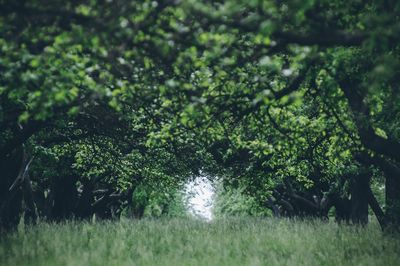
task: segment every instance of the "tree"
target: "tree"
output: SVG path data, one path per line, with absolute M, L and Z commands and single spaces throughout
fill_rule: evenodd
M 16 224 L 23 201 L 28 206 L 36 205 L 31 196 L 32 183 L 54 188 L 66 182 L 77 199 L 87 197 L 89 205 L 101 198 L 99 210 L 109 217 L 112 195 L 123 190 L 132 192 L 140 181 L 152 183 L 134 165 L 151 168 L 151 172 L 161 180 L 171 180 L 171 188 L 200 168 L 223 176 L 226 186 L 239 187 L 262 205 L 280 215 L 325 217 L 332 206 L 336 208 L 337 219 L 365 223 L 369 204 L 383 227 L 397 228 L 400 222 L 399 137 L 398 71 L 399 67 L 399 4 L 395 1 L 268 1 L 146 1 L 136 2 L 118 1 L 73 1 L 66 4 L 56 1 L 0 1 L 1 19 L 1 47 L 0 110 L 0 169 L 2 173 L 0 197 L 2 224 Z M 382 175 L 386 184 L 386 204 L 383 210 L 371 189 L 370 182 L 379 182 Z M 56 208 L 61 219 L 71 212 L 71 206 L 63 202 L 64 196 L 60 194 Z M 46 168 L 43 161 L 50 157 L 63 158 Z M 89 195 L 79 191 L 81 185 L 88 187 Z
M 232 1 L 199 3 L 194 1 L 187 1 L 182 5 L 188 10 L 184 22 L 196 33 L 194 45 L 183 53 L 186 64 L 181 68 L 181 61 L 176 62 L 176 79 L 170 93 L 170 101 L 179 94 L 184 95 L 188 101 L 180 118 L 180 123 L 198 131 L 218 154 L 217 158 L 230 162 L 230 155 L 238 157 L 243 166 L 238 171 L 248 170 L 253 164 L 262 177 L 256 182 L 254 172 L 250 174 L 247 186 L 254 184 L 254 193 L 259 193 L 263 188 L 262 184 L 280 183 L 286 187 L 285 192 L 307 204 L 307 210 L 312 210 L 313 202 L 291 192 L 285 180 L 289 177 L 301 182 L 307 187 L 319 190 L 318 198 L 322 199 L 322 192 L 329 194 L 336 187 L 351 182 L 350 214 L 354 222 L 365 222 L 367 202 L 373 208 L 382 225 L 391 224 L 398 228 L 398 208 L 399 204 L 397 175 L 399 142 L 398 137 L 397 71 L 399 62 L 398 29 L 399 23 L 397 13 L 400 7 L 395 1 L 373 1 L 366 4 L 359 1 L 346 2 L 342 1 L 307 1 L 303 3 L 296 1 L 277 2 L 267 1 L 236 2 Z M 386 210 L 384 217 L 369 187 L 370 174 L 365 174 L 366 168 L 375 166 L 382 170 L 387 183 Z M 236 171 L 233 178 L 240 176 L 241 182 L 247 175 Z M 342 205 L 343 197 L 338 204 Z

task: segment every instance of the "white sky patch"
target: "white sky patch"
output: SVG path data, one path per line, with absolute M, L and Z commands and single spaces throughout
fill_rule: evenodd
M 198 176 L 194 180 L 190 182 L 185 185 L 185 191 L 187 195 L 188 199 L 188 206 L 189 212 L 196 216 L 203 218 L 209 221 L 212 220 L 212 212 L 213 202 L 214 188 L 211 181 L 207 179 L 207 178 L 203 176 Z

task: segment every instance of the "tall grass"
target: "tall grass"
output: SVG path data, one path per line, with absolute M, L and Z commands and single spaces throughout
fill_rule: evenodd
M 375 223 L 364 228 L 343 226 L 332 223 L 279 220 L 273 219 L 230 218 L 209 223 L 190 219 L 131 220 L 96 222 L 68 222 L 60 224 L 42 223 L 32 227 L 20 228 L 16 232 L 0 237 L 0 265 L 146 265 L 345 265 L 400 265 L 400 239 L 383 234 Z

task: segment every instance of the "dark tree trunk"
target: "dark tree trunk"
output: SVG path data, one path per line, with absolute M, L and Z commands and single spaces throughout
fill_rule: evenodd
M 79 197 L 75 212 L 76 216 L 83 219 L 91 217 L 93 215 L 93 211 L 92 204 L 94 196 L 93 197 L 94 185 L 89 181 L 87 181 L 84 185 L 80 197 Z
M 400 168 L 396 163 L 385 158 L 381 156 L 370 157 L 366 154 L 360 154 L 357 159 L 362 163 L 367 165 L 369 164 L 373 164 L 380 168 L 383 172 L 385 176 L 386 204 L 385 213 L 383 216 L 383 212 L 377 202 L 374 202 L 374 197 L 371 191 L 370 195 L 370 205 L 377 217 L 380 222 L 381 226 L 386 227 L 386 228 L 390 227 L 390 230 L 400 230 Z
M 340 197 L 337 193 L 332 193 L 334 194 L 329 195 L 329 199 L 330 203 L 331 206 L 335 207 L 335 218 L 336 222 L 340 223 L 344 222 L 348 223 L 350 221 L 351 211 L 351 202 L 349 199 Z
M 400 229 L 400 176 L 394 175 L 394 173 L 391 175 L 387 175 L 386 178 L 386 216 L 390 229 L 393 229 L 397 231 Z
M 10 154 L 0 161 L 0 227 L 7 229 L 11 229 L 17 225 L 19 221 L 22 208 L 22 190 L 20 186 L 16 186 L 12 187 L 14 183 L 20 175 L 23 170 L 24 166 L 24 151 L 22 146 L 18 149 Z
M 54 204 L 53 205 L 51 215 L 52 213 L 52 218 L 56 220 L 60 220 L 72 217 L 76 205 L 77 197 L 77 189 L 75 184 L 77 179 L 73 176 L 62 176 L 58 177 L 55 177 L 53 181 L 52 191 Z
M 385 215 L 383 211 L 373 193 L 370 187 L 369 186 L 367 193 L 368 191 L 368 201 L 369 205 L 377 218 L 378 221 L 380 225 L 383 230 L 387 227 L 387 223 Z
M 268 197 L 266 203 L 267 208 L 270 208 L 272 211 L 274 217 L 280 217 L 281 215 L 280 209 L 279 208 L 276 204 L 272 197 Z
M 361 174 L 354 176 L 350 187 L 351 193 L 351 204 L 352 208 L 351 215 L 351 221 L 355 224 L 360 224 L 364 225 L 368 223 L 368 199 L 369 193 L 368 195 L 369 185 L 371 174 L 369 173 L 361 173 Z
M 364 100 L 365 96 L 365 90 L 363 90 L 361 82 L 353 81 L 349 77 L 343 76 L 346 77 L 337 79 L 337 80 L 347 98 L 354 117 L 354 121 L 359 133 L 360 139 L 364 146 L 378 154 L 390 158 L 393 162 L 381 157 L 370 159 L 375 163 L 385 172 L 386 178 L 386 219 L 389 226 L 395 230 L 399 230 L 400 220 L 400 176 L 397 165 L 400 164 L 400 142 L 392 136 L 383 137 L 376 134 L 371 122 L 369 114 L 370 114 L 369 107 Z
M 29 177 L 30 176 L 26 176 L 24 180 L 23 187 L 24 192 L 23 197 L 24 197 L 25 213 L 25 221 L 29 223 L 36 223 L 36 221 L 38 217 L 37 207 L 36 206 L 32 189 L 31 181 Z

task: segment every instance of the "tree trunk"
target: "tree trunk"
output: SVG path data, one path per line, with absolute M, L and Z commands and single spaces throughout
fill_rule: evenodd
M 25 211 L 24 220 L 29 223 L 36 223 L 38 216 L 37 208 L 35 202 L 32 189 L 31 181 L 28 175 L 27 175 L 24 180 L 23 187 L 24 193 L 23 195 L 24 199 Z
M 93 209 L 91 205 L 94 197 L 93 198 L 94 185 L 89 181 L 85 181 L 83 187 L 82 192 L 78 199 L 78 202 L 76 206 L 75 215 L 80 218 L 85 219 L 91 217 L 93 214 Z
M 388 222 L 389 229 L 392 229 L 398 231 L 400 228 L 400 176 L 398 176 L 393 174 L 389 175 L 386 175 L 386 218 Z
M 56 220 L 60 220 L 68 218 L 71 218 L 75 210 L 77 199 L 77 189 L 75 184 L 77 179 L 73 176 L 58 176 L 53 179 L 53 184 L 52 188 L 54 204 L 52 208 L 51 217 Z
M 18 224 L 21 212 L 22 206 L 22 190 L 20 186 L 15 186 L 11 189 L 10 189 L 22 173 L 24 166 L 24 151 L 22 145 L 21 147 L 1 160 L 0 161 L 0 228 L 9 229 L 13 228 Z
M 353 178 L 350 189 L 351 191 L 351 204 L 352 208 L 351 215 L 351 221 L 355 224 L 360 224 L 364 225 L 368 223 L 368 194 L 369 184 L 371 176 L 370 173 L 364 173 L 357 175 Z
M 367 193 L 368 191 L 368 201 L 369 205 L 374 213 L 383 231 L 387 226 L 387 224 L 385 215 L 383 211 L 375 197 L 370 187 L 369 186 Z
M 383 219 L 377 216 L 378 220 L 380 219 L 385 227 L 390 227 L 390 230 L 400 230 L 400 167 L 395 163 L 381 156 L 370 157 L 370 156 L 364 154 L 360 154 L 359 161 L 365 164 L 373 164 L 380 168 L 383 172 L 385 176 L 386 203 L 385 214 L 385 218 Z M 380 211 L 376 208 L 377 212 L 374 214 L 382 215 Z M 371 208 L 372 206 L 370 202 Z

